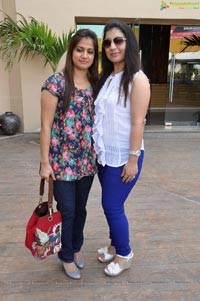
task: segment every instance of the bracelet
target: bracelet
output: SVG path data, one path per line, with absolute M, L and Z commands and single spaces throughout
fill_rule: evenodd
M 141 153 L 141 151 L 139 150 L 135 151 L 129 151 L 130 156 L 131 155 L 135 155 L 133 156 L 139 157 Z

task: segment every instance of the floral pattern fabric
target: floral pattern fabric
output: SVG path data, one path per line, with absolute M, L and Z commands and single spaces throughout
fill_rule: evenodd
M 96 156 L 93 145 L 92 136 L 92 129 L 94 118 L 94 103 L 92 95 L 92 88 L 80 89 L 75 88 L 75 93 L 71 98 L 69 109 L 66 111 L 63 117 L 62 108 L 63 98 L 65 83 L 64 75 L 61 73 L 56 73 L 48 78 L 42 86 L 42 90 L 48 90 L 53 95 L 57 97 L 58 101 L 51 132 L 51 136 L 49 154 L 49 161 L 54 171 L 56 179 L 68 181 L 77 180 L 85 176 L 90 176 L 96 174 Z

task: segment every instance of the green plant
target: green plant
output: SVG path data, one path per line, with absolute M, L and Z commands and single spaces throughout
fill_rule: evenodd
M 44 67 L 49 63 L 54 73 L 56 70 L 59 62 L 61 58 L 68 48 L 68 44 L 74 32 L 75 31 L 70 29 L 69 33 L 64 33 L 59 37 L 49 29 L 48 25 L 42 22 L 37 21 L 36 19 L 31 16 L 29 21 L 21 14 L 16 14 L 20 17 L 18 21 L 13 20 L 11 17 L 6 14 L 4 20 L 0 22 L 0 57 L 6 64 L 6 69 L 10 70 L 11 69 L 16 58 L 20 61 L 22 59 L 32 58 L 37 55 L 42 55 L 44 58 Z
M 196 36 L 194 33 L 191 37 L 184 37 L 185 41 L 184 41 L 180 43 L 186 46 L 180 51 L 183 52 L 189 47 L 197 46 L 200 47 L 200 36 Z

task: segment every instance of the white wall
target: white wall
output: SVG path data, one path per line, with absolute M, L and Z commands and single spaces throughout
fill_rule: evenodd
M 139 18 L 178 19 L 196 19 L 200 20 L 200 8 L 196 9 L 190 8 L 181 8 L 177 6 L 171 6 L 160 11 L 161 4 L 161 0 L 126 0 L 122 1 L 110 0 L 111 1 L 103 0 L 99 1 L 95 0 L 60 0 L 56 2 L 52 0 L 0 0 L 0 8 L 4 8 L 10 15 L 15 16 L 15 12 L 19 12 L 26 17 L 33 16 L 38 20 L 43 21 L 55 32 L 60 35 L 63 31 L 68 32 L 70 28 L 75 28 L 75 17 L 85 17 L 130 18 L 134 19 Z M 50 67 L 43 68 L 43 62 L 41 57 L 37 57 L 30 61 L 22 62 L 14 67 L 11 73 L 5 71 L 2 62 L 0 62 L 0 114 L 7 110 L 12 110 L 19 115 L 22 120 L 22 125 L 21 130 L 25 132 L 32 132 L 37 131 L 40 127 L 40 89 L 43 82 L 52 72 Z M 58 68 L 63 68 L 64 58 Z M 184 1 L 177 0 L 176 3 Z
M 10 111 L 10 98 L 9 83 L 9 79 L 8 72 L 5 72 L 5 66 L 1 61 L 0 63 L 0 115 L 4 113 L 6 111 Z
M 2 115 L 6 111 L 10 111 L 10 99 L 9 82 L 9 76 L 8 72 L 5 71 L 5 65 L 1 60 L 0 62 L 0 115 Z M 0 0 L 0 10 L 2 10 L 3 9 L 2 4 L 2 0 Z M 4 19 L 3 18 L 3 15 L 0 11 L 0 20 Z
M 43 68 L 43 61 L 41 57 L 39 57 L 36 59 L 24 62 L 25 61 L 21 62 L 21 77 L 22 93 L 23 101 L 24 123 L 24 132 L 33 132 L 37 131 L 40 127 L 40 103 L 41 87 L 43 83 L 49 75 L 53 73 L 49 66 Z
M 16 0 L 16 6 L 18 11 L 24 10 L 22 11 L 28 15 L 32 15 L 36 14 L 38 18 L 43 20 L 49 24 L 51 24 L 56 31 L 60 32 L 66 28 L 68 28 L 74 24 L 74 16 L 85 16 L 117 18 L 149 18 L 192 19 L 200 19 L 200 5 L 199 0 L 183 1 L 184 0 L 164 1 L 169 3 L 169 8 L 161 10 L 161 0 L 126 0 L 122 1 L 110 0 L 109 1 L 105 0 L 86 0 L 82 1 L 78 0 L 59 0 L 59 4 L 52 0 L 31 0 L 27 1 L 21 0 Z M 194 9 L 193 6 L 178 5 L 178 3 L 197 3 L 198 9 Z

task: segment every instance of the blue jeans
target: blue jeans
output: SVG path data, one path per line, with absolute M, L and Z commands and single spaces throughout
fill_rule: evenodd
M 142 151 L 140 156 L 138 159 L 138 172 L 135 177 L 131 182 L 127 183 L 123 183 L 120 175 L 121 175 L 124 166 L 116 167 L 98 165 L 98 175 L 99 179 L 102 189 L 102 205 L 109 227 L 109 232 L 111 241 L 111 245 L 115 247 L 117 255 L 126 256 L 131 252 L 131 248 L 129 244 L 129 227 L 127 218 L 125 214 L 124 205 L 127 198 L 132 189 L 136 183 L 139 177 L 142 167 L 143 160 L 144 156 L 144 151 Z
M 82 246 L 84 240 L 84 236 L 83 232 L 87 214 L 86 207 L 88 196 L 93 182 L 94 176 L 86 176 L 79 180 L 71 181 L 54 181 L 54 197 L 57 203 L 57 209 L 61 212 L 62 218 L 62 249 L 58 255 L 61 260 L 69 263 L 74 261 L 74 253 L 79 252 Z

